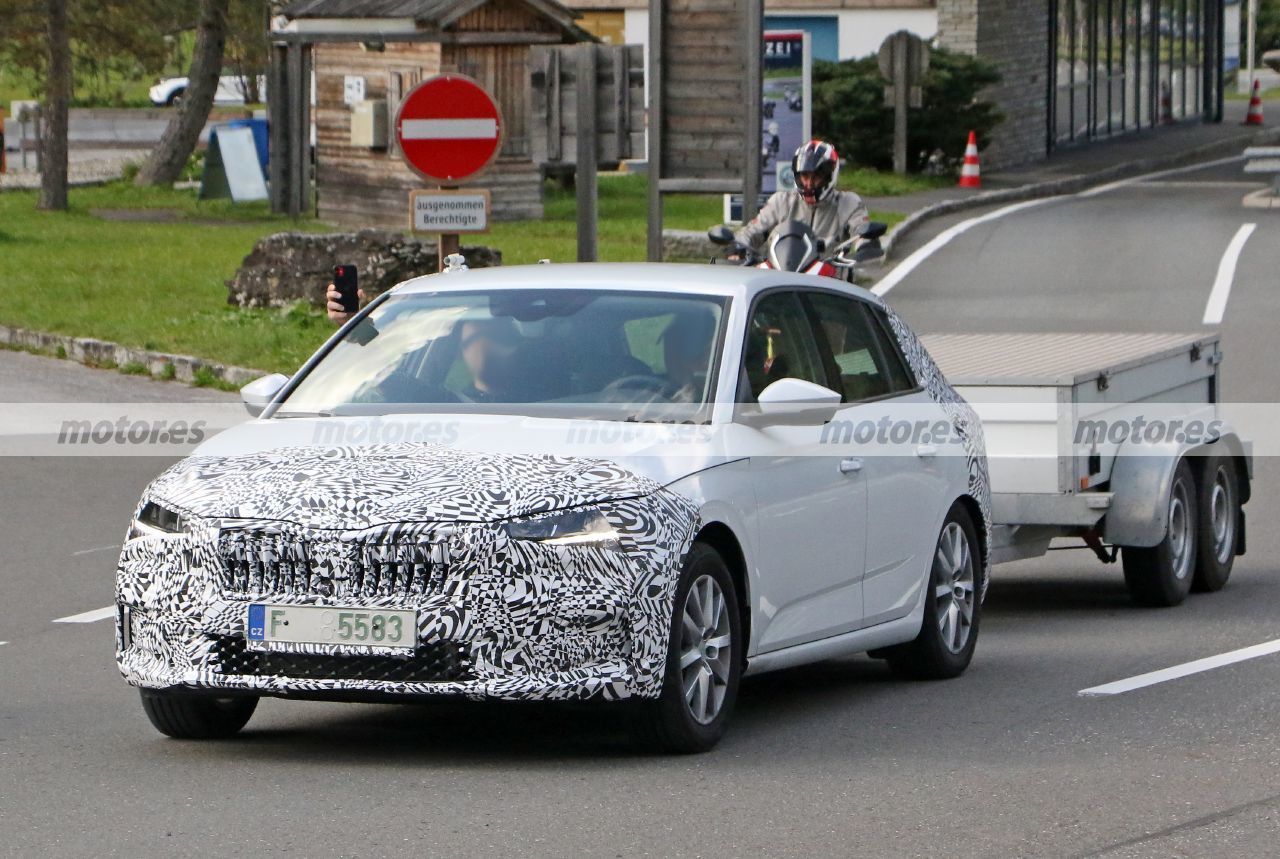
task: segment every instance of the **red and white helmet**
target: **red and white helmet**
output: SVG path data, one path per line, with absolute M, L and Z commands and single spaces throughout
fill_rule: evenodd
M 797 149 L 793 157 L 792 166 L 798 188 L 805 202 L 811 205 L 815 205 L 835 192 L 839 170 L 839 159 L 835 148 L 829 143 L 815 138 Z M 801 174 L 812 174 L 814 178 L 807 184 L 801 181 Z

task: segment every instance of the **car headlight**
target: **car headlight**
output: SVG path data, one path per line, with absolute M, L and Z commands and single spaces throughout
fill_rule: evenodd
M 128 535 L 129 539 L 146 536 L 185 533 L 188 527 L 187 519 L 177 512 L 149 500 L 144 506 L 133 523 Z
M 616 551 L 620 551 L 619 535 L 599 509 L 589 508 L 569 511 L 533 518 L 505 522 L 505 531 L 514 539 L 536 542 L 546 545 L 566 545 L 595 546 Z

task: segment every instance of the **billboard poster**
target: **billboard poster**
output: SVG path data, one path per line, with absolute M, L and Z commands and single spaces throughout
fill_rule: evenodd
M 811 98 L 812 74 L 811 35 L 804 30 L 771 30 L 763 33 L 763 91 L 761 115 L 761 144 L 762 194 L 765 199 L 777 190 L 794 190 L 795 184 L 791 171 L 791 157 L 795 150 L 811 137 Z M 741 195 L 725 195 L 725 221 L 738 223 L 741 219 Z

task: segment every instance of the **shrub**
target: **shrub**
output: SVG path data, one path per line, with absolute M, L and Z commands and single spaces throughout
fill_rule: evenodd
M 971 56 L 936 48 L 931 53 L 930 67 L 923 85 L 923 108 L 908 110 L 908 169 L 921 170 L 927 165 L 930 155 L 940 149 L 948 166 L 960 163 L 970 129 L 977 132 L 981 148 L 987 144 L 992 131 L 1003 118 L 993 103 L 979 99 L 980 90 L 999 81 L 999 74 L 990 63 Z M 836 63 L 815 61 L 813 73 L 813 113 L 815 134 L 832 142 L 844 158 L 860 166 L 892 169 L 893 109 L 884 103 L 885 80 L 881 77 L 876 55 Z

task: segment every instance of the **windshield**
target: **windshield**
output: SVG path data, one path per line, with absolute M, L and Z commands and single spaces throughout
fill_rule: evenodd
M 626 420 L 706 420 L 714 389 L 726 298 L 586 289 L 510 290 L 481 292 L 444 292 L 393 296 L 378 305 L 329 350 L 281 404 L 275 415 L 386 414 L 422 411 L 475 411 Z

